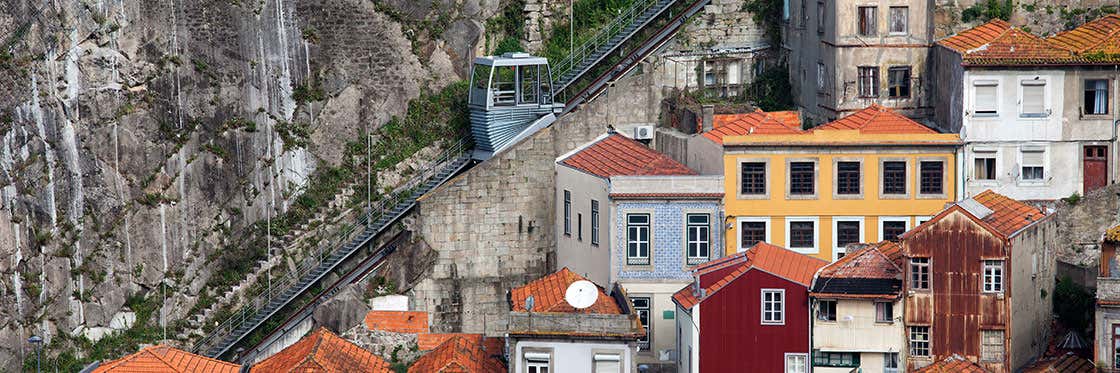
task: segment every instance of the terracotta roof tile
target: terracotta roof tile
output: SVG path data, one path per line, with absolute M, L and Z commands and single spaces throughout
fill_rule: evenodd
M 971 65 L 1026 65 L 1071 62 L 1075 57 L 1073 52 L 1047 40 L 1018 28 L 1013 27 L 1005 21 L 997 19 L 938 41 L 939 44 L 960 53 L 964 64 Z
M 1059 33 L 1047 39 L 1056 45 L 1083 55 L 1092 53 L 1115 54 L 1120 53 L 1120 15 L 1111 14 L 1084 24 L 1072 30 Z
M 433 350 L 421 357 L 409 368 L 408 372 L 421 373 L 494 373 L 508 371 L 504 364 L 496 357 L 502 355 L 501 349 L 492 349 L 493 345 L 487 345 L 481 335 L 460 335 L 453 335 Z
M 605 178 L 621 175 L 630 176 L 678 175 L 697 175 L 695 171 L 665 155 L 654 150 L 634 140 L 616 133 L 602 138 L 588 145 L 560 161 L 563 164 Z
M 977 364 L 966 359 L 956 354 L 954 354 L 946 358 L 938 361 L 926 367 L 916 370 L 916 373 L 990 373 Z
M 850 245 L 848 254 L 836 261 L 824 267 L 818 272 L 811 291 L 815 297 L 846 297 L 861 298 L 866 296 L 893 298 L 901 294 L 902 286 L 902 268 L 886 254 L 880 251 L 880 247 L 893 247 L 882 243 L 865 245 L 861 248 Z
M 565 267 L 558 271 L 520 287 L 511 290 L 512 310 L 516 312 L 527 312 L 525 301 L 530 294 L 534 297 L 534 303 L 533 312 L 542 313 L 585 313 L 608 314 L 622 314 L 621 309 L 611 297 L 607 295 L 601 287 L 598 288 L 599 294 L 595 303 L 590 307 L 584 310 L 578 310 L 570 306 L 565 299 L 565 293 L 569 285 L 577 281 L 586 279 Z
M 885 254 L 879 251 L 880 245 L 867 245 L 866 247 L 849 253 L 836 261 L 827 265 L 821 269 L 817 276 L 835 278 L 867 278 L 890 279 L 897 278 L 902 270 Z
M 693 277 L 699 277 L 725 269 L 735 267 L 734 271 L 705 287 L 702 297 L 695 292 L 695 285 L 689 285 L 679 290 L 673 295 L 673 299 L 684 308 L 689 308 L 714 294 L 750 270 L 756 268 L 797 283 L 809 287 L 815 272 L 829 262 L 791 251 L 778 246 L 763 242 L 759 242 L 748 250 L 699 266 L 693 272 Z
M 252 367 L 250 372 L 266 372 L 270 373 L 279 372 L 379 372 L 387 373 L 391 372 L 389 364 L 379 357 L 321 327 L 294 344 L 263 360 Z
M 993 211 L 990 215 L 981 219 L 1006 236 L 1010 236 L 1022 228 L 1043 218 L 1046 214 L 1037 208 L 994 192 L 987 190 L 971 198 Z
M 1023 373 L 1089 373 L 1098 371 L 1091 360 L 1084 358 L 1072 353 L 1066 353 L 1065 355 L 1058 357 L 1043 358 L 1027 367 L 1024 368 Z
M 101 363 L 97 368 L 93 370 L 94 373 L 113 372 L 144 373 L 148 372 L 209 373 L 237 373 L 242 366 L 190 353 L 164 345 L 157 345 L 144 348 L 133 354 L 125 356 L 119 359 Z
M 365 317 L 365 324 L 369 330 L 377 330 L 401 333 L 425 333 L 429 331 L 428 316 L 427 312 L 415 311 L 369 311 Z
M 797 111 L 789 111 L 767 112 L 757 110 L 751 113 L 739 114 L 720 114 L 713 117 L 713 129 L 706 132 L 702 135 L 718 144 L 722 144 L 724 136 L 738 136 L 754 134 L 795 134 L 802 133 L 800 116 Z
M 813 131 L 828 130 L 858 130 L 862 133 L 871 134 L 934 134 L 938 132 L 890 109 L 877 104 L 873 104 L 865 108 L 843 118 L 822 125 L 812 129 Z

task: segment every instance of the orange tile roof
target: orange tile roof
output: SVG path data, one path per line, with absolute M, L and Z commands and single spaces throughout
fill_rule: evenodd
M 563 159 L 560 163 L 603 178 L 620 175 L 631 176 L 676 175 L 696 175 L 696 172 L 666 155 L 656 151 L 634 140 L 619 134 L 615 133 L 597 140 Z
M 1024 368 L 1023 373 L 1090 373 L 1098 371 L 1091 360 L 1084 358 L 1072 353 L 1068 353 L 1059 357 L 1042 358 L 1029 366 Z
M 880 245 L 869 245 L 865 248 L 848 254 L 834 262 L 823 267 L 817 275 L 818 277 L 841 278 L 893 279 L 898 278 L 902 272 L 901 268 L 890 258 L 884 253 L 879 250 Z
M 916 373 L 988 373 L 990 372 L 977 364 L 966 359 L 956 354 L 954 354 L 948 357 L 923 368 L 916 370 Z
M 713 295 L 750 270 L 756 268 L 804 286 L 809 287 L 815 272 L 829 262 L 820 259 L 794 252 L 778 246 L 763 242 L 759 242 L 748 250 L 718 260 L 713 263 L 709 263 L 694 270 L 693 276 L 698 277 L 731 266 L 738 266 L 735 270 L 705 288 L 702 297 L 696 293 L 695 285 L 688 285 L 676 292 L 673 296 L 673 300 L 685 308 L 689 308 Z
M 961 54 L 962 62 L 967 65 L 1023 65 L 1065 63 L 1071 63 L 1075 55 L 1071 51 L 1061 47 L 1057 44 L 1015 27 L 1010 26 L 1006 21 L 997 19 L 938 41 L 937 43 Z
M 461 335 L 453 335 L 433 350 L 421 357 L 409 368 L 407 372 L 424 373 L 494 373 L 507 371 L 507 367 L 495 356 L 502 356 L 502 349 L 493 350 L 483 342 L 480 334 L 475 337 Z
M 429 331 L 428 316 L 427 312 L 417 311 L 369 311 L 365 317 L 365 324 L 369 330 L 376 330 L 401 333 L 425 333 Z
M 1008 237 L 1024 227 L 1043 218 L 1047 215 L 1037 208 L 994 192 L 987 190 L 971 198 L 993 211 L 990 215 L 981 219 Z
M 1056 45 L 1083 55 L 1092 53 L 1115 54 L 1120 53 L 1120 15 L 1111 14 L 1084 24 L 1072 30 L 1061 32 L 1047 39 Z
M 713 117 L 713 128 L 702 135 L 718 144 L 722 144 L 724 136 L 738 136 L 756 134 L 793 134 L 802 133 L 800 116 L 797 111 L 788 111 L 766 112 L 757 109 L 753 112 L 742 114 L 720 114 Z
M 109 372 L 122 372 L 135 373 L 158 372 L 236 373 L 241 369 L 240 365 L 230 363 L 197 355 L 165 345 L 148 346 L 135 353 L 118 359 L 101 363 L 92 372 L 96 373 Z
M 391 372 L 389 364 L 381 358 L 334 334 L 325 328 L 320 327 L 294 344 L 267 358 L 256 364 L 251 368 L 251 372 L 271 373 L 276 372 L 379 372 L 387 373 Z
M 937 134 L 938 132 L 890 109 L 877 104 L 873 104 L 865 108 L 838 120 L 813 128 L 812 131 L 827 130 L 858 130 L 862 133 L 873 134 Z
M 577 281 L 586 279 L 565 267 L 558 271 L 520 287 L 511 290 L 512 310 L 516 312 L 527 312 L 526 305 L 526 300 L 531 294 L 534 298 L 533 312 L 540 313 L 585 313 L 608 314 L 622 314 L 621 309 L 612 298 L 608 296 L 602 288 L 598 288 L 599 293 L 596 302 L 589 308 L 582 310 L 578 310 L 569 305 L 565 299 L 565 294 L 568 286 Z

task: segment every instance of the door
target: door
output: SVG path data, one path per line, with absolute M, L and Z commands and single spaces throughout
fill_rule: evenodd
M 1087 194 L 1092 191 L 1104 187 L 1107 183 L 1107 169 L 1107 146 L 1084 146 L 1083 151 L 1083 192 Z

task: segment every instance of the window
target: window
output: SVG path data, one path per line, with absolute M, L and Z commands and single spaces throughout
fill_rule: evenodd
M 893 311 L 893 303 L 889 302 L 875 302 L 876 318 L 876 322 L 883 323 L 892 323 L 894 318 Z
M 824 33 L 825 29 L 826 6 L 824 1 L 818 0 L 817 5 L 817 33 Z
M 621 372 L 621 358 L 619 354 L 615 353 L 595 353 L 593 357 L 594 369 L 594 373 L 617 373 Z
M 878 97 L 878 81 L 879 68 L 875 66 L 862 66 L 858 68 L 858 84 L 859 96 L 867 98 Z
M 686 218 L 687 222 L 687 264 L 697 264 L 708 260 L 710 256 L 710 214 L 687 214 Z
M 822 62 L 818 62 L 817 67 L 817 89 L 822 92 L 825 91 L 826 85 L 826 65 Z
M 1021 180 L 1028 180 L 1041 181 L 1044 177 L 1044 167 L 1043 163 L 1044 157 L 1044 152 L 1041 150 L 1021 150 L 1022 164 Z
M 794 220 L 795 218 L 787 218 L 788 222 L 788 227 L 787 231 L 788 237 L 787 242 L 790 249 L 801 252 L 810 251 L 815 251 L 816 247 L 816 222 L 812 220 Z
M 1120 324 L 1113 324 L 1112 327 L 1113 360 L 1113 364 L 1114 368 L 1120 368 Z
M 862 242 L 862 221 L 856 220 L 845 221 L 837 220 L 835 230 L 837 255 L 837 259 L 844 256 L 844 249 L 850 244 Z
M 920 177 L 919 184 L 919 194 L 931 194 L 935 195 L 944 194 L 943 176 L 944 170 L 944 161 L 919 161 L 919 168 Z
M 889 195 L 903 195 L 907 194 L 907 161 L 884 161 L 882 164 L 882 194 Z
M 906 232 L 909 228 L 909 218 L 905 217 L 880 217 L 880 233 L 881 235 L 880 240 L 889 240 L 893 241 L 898 239 L 898 237 Z
M 517 67 L 521 78 L 521 87 L 519 88 L 520 96 L 518 102 L 520 104 L 533 104 L 537 103 L 538 72 L 538 66 L 534 65 L 525 65 Z
M 1090 79 L 1085 81 L 1084 108 L 1083 110 L 1084 114 L 1095 115 L 1108 114 L 1109 106 L 1109 88 L 1107 79 Z
M 785 373 L 808 373 L 809 369 L 808 358 L 807 354 L 786 353 L 785 356 Z
M 826 321 L 836 321 L 836 300 L 822 300 L 818 302 L 817 320 Z
M 977 180 L 996 180 L 996 152 L 982 152 L 978 151 L 974 153 L 973 178 Z
M 889 88 L 888 97 L 893 98 L 909 98 L 911 95 L 911 66 L 902 66 L 900 67 L 892 67 L 888 69 Z
M 909 329 L 910 356 L 930 356 L 930 331 L 928 326 L 911 326 Z
M 740 221 L 740 247 L 742 251 L 754 245 L 759 242 L 766 242 L 770 240 L 767 235 L 768 225 L 766 221 L 754 220 L 750 221 Z
M 911 258 L 910 261 L 911 283 L 911 288 L 917 290 L 930 290 L 930 263 L 929 258 Z
M 528 373 L 551 373 L 550 366 L 551 354 L 546 352 L 524 352 L 524 361 Z
M 893 6 L 889 8 L 889 33 L 897 35 L 902 34 L 908 34 L 908 7 L 902 6 Z
M 649 257 L 650 233 L 650 215 L 643 213 L 637 213 L 633 214 L 627 214 L 627 264 L 634 265 L 646 265 L 650 264 Z
M 856 368 L 860 366 L 860 353 L 856 352 L 826 352 L 815 350 L 814 352 L 813 363 L 814 367 Z
M 860 162 L 841 161 L 836 163 L 837 183 L 837 194 L 844 195 L 857 195 L 861 193 L 861 166 Z
M 599 205 L 597 200 L 591 200 L 591 245 L 599 245 L 599 216 L 600 218 L 599 209 Z
M 790 185 L 789 193 L 792 195 L 811 195 L 815 194 L 815 162 L 790 162 Z
M 899 373 L 899 358 L 898 353 L 884 353 L 883 359 L 884 361 L 884 373 Z
M 981 330 L 981 361 L 1002 361 L 1004 358 L 1004 331 L 1000 330 Z
M 763 162 L 744 162 L 740 164 L 741 170 L 741 194 L 748 195 L 762 195 L 766 193 L 766 164 Z
M 783 2 L 782 17 L 783 21 L 788 21 L 790 18 L 790 0 L 784 0 Z
M 998 103 L 997 99 L 998 85 L 998 81 L 984 80 L 974 82 L 974 88 L 973 107 L 975 114 L 985 116 L 992 116 L 997 114 Z
M 784 289 L 764 289 L 761 291 L 762 297 L 762 324 L 784 324 Z
M 808 17 L 807 6 L 807 0 L 800 0 L 800 14 L 799 23 L 798 27 L 804 29 L 806 25 Z
M 582 241 L 583 237 L 582 232 L 582 213 L 577 213 L 577 228 L 576 226 L 577 234 L 577 240 Z
M 1021 107 L 1021 117 L 1044 117 L 1048 114 L 1045 107 L 1044 97 L 1046 84 L 1044 80 L 1028 80 L 1021 83 L 1022 88 Z
M 859 16 L 858 23 L 858 34 L 861 36 L 873 36 L 877 35 L 877 7 L 871 6 L 862 6 L 857 8 Z
M 997 260 L 985 260 L 983 263 L 983 292 L 988 293 L 1001 293 L 1003 290 L 1003 261 Z
M 563 194 L 564 202 L 564 235 L 569 236 L 571 235 L 571 194 L 569 190 L 564 190 Z
M 643 349 L 648 349 L 650 345 L 651 335 L 650 321 L 649 317 L 651 306 L 649 297 L 631 297 L 632 303 L 644 330 L 645 330 L 646 334 L 643 338 L 638 340 L 639 346 Z

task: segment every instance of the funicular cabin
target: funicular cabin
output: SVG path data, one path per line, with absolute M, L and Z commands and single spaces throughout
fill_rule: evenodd
M 473 136 L 475 141 L 475 158 L 486 159 L 511 144 L 552 123 L 555 119 L 555 114 L 564 106 L 554 104 L 550 72 L 547 59 L 523 53 L 507 53 L 501 56 L 477 57 L 472 68 L 468 102 Z

